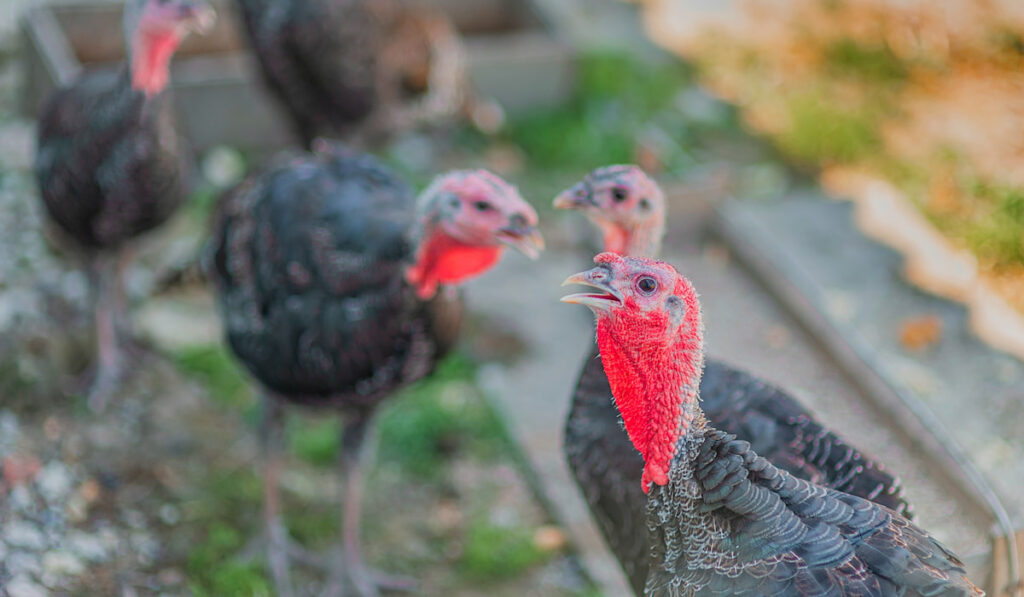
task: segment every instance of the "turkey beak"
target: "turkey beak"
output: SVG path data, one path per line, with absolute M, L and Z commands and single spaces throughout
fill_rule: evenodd
M 622 295 L 611 286 L 612 276 L 608 268 L 597 266 L 587 271 L 578 273 L 570 276 L 562 282 L 562 286 L 574 284 L 592 287 L 600 291 L 596 293 L 580 293 L 568 295 L 561 298 L 561 302 L 586 306 L 596 311 L 605 311 L 622 304 Z
M 182 21 L 186 23 L 189 29 L 199 34 L 207 33 L 213 27 L 216 22 L 217 15 L 213 8 L 203 2 L 185 2 L 181 8 L 182 14 Z
M 511 223 L 499 230 L 498 237 L 501 241 L 518 250 L 531 259 L 537 259 L 545 246 L 543 238 L 536 226 L 528 224 L 523 216 L 513 216 Z
M 556 209 L 583 209 L 595 207 L 597 206 L 593 198 L 592 194 L 584 183 L 581 182 L 564 191 L 555 198 L 553 205 Z

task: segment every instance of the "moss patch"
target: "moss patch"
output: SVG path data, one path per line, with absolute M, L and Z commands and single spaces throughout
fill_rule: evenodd
M 378 418 L 379 445 L 378 457 L 381 462 L 397 464 L 405 471 L 422 478 L 430 478 L 438 473 L 444 459 L 459 451 L 466 451 L 478 457 L 489 458 L 499 455 L 509 448 L 503 425 L 472 383 L 476 368 L 467 358 L 460 355 L 452 355 L 441 362 L 432 376 L 402 393 Z
M 218 404 L 240 410 L 251 409 L 255 404 L 254 396 L 245 373 L 225 347 L 219 344 L 189 346 L 175 352 L 172 357 L 178 368 L 183 374 L 199 381 L 206 389 L 211 399 Z
M 545 560 L 548 554 L 540 550 L 534 543 L 532 530 L 519 527 L 508 528 L 494 525 L 482 517 L 476 517 L 467 530 L 462 556 L 459 563 L 461 571 L 469 578 L 479 581 L 493 581 L 518 576 L 530 567 Z
M 845 107 L 838 105 L 824 94 L 813 92 L 795 95 L 788 103 L 790 120 L 789 127 L 780 133 L 777 140 L 783 151 L 803 163 L 817 164 L 823 162 L 834 162 L 849 163 L 863 158 L 879 148 L 878 126 L 881 119 L 880 114 L 864 106 Z
M 190 578 L 189 587 L 197 597 L 242 597 L 271 596 L 270 587 L 260 565 L 254 562 L 238 562 L 231 559 L 243 543 L 243 538 L 237 529 L 222 523 L 214 522 L 201 542 L 194 547 L 188 557 L 187 568 Z
M 692 71 L 677 63 L 650 64 L 624 53 L 593 53 L 581 55 L 577 92 L 568 106 L 512 120 L 505 134 L 507 140 L 519 146 L 533 164 L 566 169 L 589 170 L 600 164 L 634 162 L 638 134 L 661 111 L 666 109 L 681 90 L 692 83 Z M 684 137 L 674 136 L 679 143 L 686 142 Z

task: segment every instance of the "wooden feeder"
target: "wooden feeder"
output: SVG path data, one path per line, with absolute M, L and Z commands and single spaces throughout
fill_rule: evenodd
M 188 37 L 172 62 L 172 87 L 180 129 L 197 152 L 222 144 L 257 153 L 277 150 L 292 143 L 291 132 L 275 101 L 264 92 L 253 57 L 249 52 L 232 3 L 214 1 L 219 17 L 215 28 L 208 35 Z M 462 36 L 467 50 L 470 81 L 479 94 L 497 100 L 510 115 L 555 106 L 567 100 L 573 91 L 574 53 L 530 0 L 415 0 L 438 6 L 449 14 Z M 23 18 L 25 80 L 22 113 L 29 117 L 37 117 L 48 95 L 58 86 L 73 81 L 84 69 L 117 68 L 123 59 L 124 47 L 121 25 L 121 4 L 99 0 L 81 4 L 33 8 Z

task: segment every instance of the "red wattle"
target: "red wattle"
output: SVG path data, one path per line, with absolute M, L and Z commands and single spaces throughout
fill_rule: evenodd
M 417 288 L 417 295 L 424 300 L 432 297 L 440 284 L 454 285 L 489 269 L 500 259 L 503 249 L 500 245 L 484 247 L 465 244 L 441 232 L 437 232 L 423 243 L 417 253 L 417 262 L 406 270 L 406 280 Z
M 181 40 L 177 34 L 172 32 L 152 32 L 140 31 L 136 39 L 134 56 L 132 66 L 132 87 L 151 96 L 161 92 L 167 86 L 169 79 L 169 63 Z
M 699 308 L 694 297 L 688 307 L 687 319 L 692 320 L 683 329 L 699 331 L 676 337 L 665 338 L 665 331 L 670 324 L 668 314 L 663 311 L 642 312 L 630 297 L 614 316 L 598 317 L 597 338 L 603 366 L 627 432 L 633 444 L 644 457 L 645 464 L 641 484 L 645 493 L 649 491 L 651 483 L 665 486 L 680 434 L 688 428 L 689 420 L 681 420 L 683 402 L 696 399 L 696 393 L 688 395 L 684 388 L 695 387 L 699 377 L 702 359 L 699 320 Z
M 616 224 L 608 223 L 601 223 L 600 226 L 603 233 L 604 251 L 619 254 L 625 254 L 629 239 L 629 234 L 622 228 Z

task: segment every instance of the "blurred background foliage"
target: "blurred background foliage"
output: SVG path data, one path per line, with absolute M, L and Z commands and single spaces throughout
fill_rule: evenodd
M 747 124 L 769 137 L 796 166 L 815 172 L 836 167 L 865 172 L 886 179 L 905 192 L 941 231 L 976 255 L 982 270 L 1018 308 L 1024 309 L 1024 7 L 1010 0 L 952 0 L 945 2 L 874 0 L 790 0 L 763 5 L 733 1 L 729 17 L 674 30 L 662 26 L 667 9 L 686 14 L 673 0 L 647 0 L 648 24 L 655 37 L 684 55 L 699 70 L 699 78 L 723 98 L 738 105 Z

